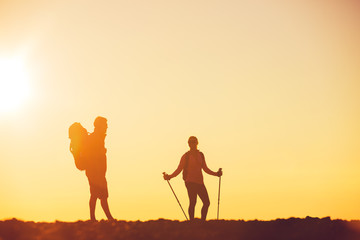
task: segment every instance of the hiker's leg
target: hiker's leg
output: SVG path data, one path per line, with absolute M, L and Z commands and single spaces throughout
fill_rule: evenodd
M 185 182 L 188 194 L 189 200 L 189 206 L 188 210 L 190 221 L 194 219 L 194 214 L 197 197 L 196 188 L 193 183 L 189 183 Z
M 103 198 L 99 200 L 101 200 L 101 205 L 103 209 L 103 210 L 106 215 L 108 219 L 108 220 L 112 220 L 114 219 L 111 214 L 109 208 L 107 198 Z
M 91 220 L 96 221 L 95 214 L 95 210 L 97 198 L 92 195 L 91 194 L 89 203 L 90 211 L 90 218 Z
M 205 186 L 206 185 L 201 185 L 198 192 L 199 196 L 203 203 L 202 209 L 201 212 L 201 219 L 205 221 L 206 219 L 207 214 L 210 203 L 210 202 L 207 190 Z

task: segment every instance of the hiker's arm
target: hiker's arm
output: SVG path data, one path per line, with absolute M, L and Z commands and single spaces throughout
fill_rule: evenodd
M 185 163 L 185 158 L 184 156 L 182 157 L 177 169 L 171 174 L 168 176 L 171 178 L 175 177 L 183 170 Z
M 203 169 L 207 174 L 215 176 L 219 176 L 219 172 L 215 172 L 211 170 L 208 168 L 204 157 L 203 164 Z

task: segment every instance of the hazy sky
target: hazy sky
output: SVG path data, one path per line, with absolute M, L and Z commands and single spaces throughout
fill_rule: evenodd
M 360 77 L 360 3 L 354 0 L 294 0 L 184 1 L 28 1 L 0 0 L 0 70 L 9 74 L 0 73 L 2 110 L 0 114 L 0 219 L 13 218 L 41 221 L 88 219 L 89 186 L 84 173 L 77 170 L 69 150 L 68 127 L 74 122 L 81 122 L 91 133 L 93 120 L 100 115 L 108 118 L 109 127 L 107 135 L 109 204 L 115 218 L 129 220 L 166 218 L 183 220 L 183 216 L 167 184 L 162 178 L 162 171 L 170 173 L 176 168 L 183 153 L 187 151 L 187 138 L 192 135 L 198 136 L 200 150 L 204 152 L 208 166 L 214 171 L 222 166 L 223 170 L 220 217 L 227 219 L 268 219 L 311 216 L 350 219 L 360 219 Z M 211 202 L 208 218 L 216 218 L 218 178 L 206 175 L 205 180 Z M 181 176 L 170 180 L 184 207 L 188 205 L 186 190 Z M 99 219 L 105 218 L 98 203 L 97 215 Z M 197 201 L 196 216 L 200 216 L 201 201 Z M 9 87 L 11 83 L 18 80 L 17 87 Z M 12 66 L 18 70 L 10 72 Z

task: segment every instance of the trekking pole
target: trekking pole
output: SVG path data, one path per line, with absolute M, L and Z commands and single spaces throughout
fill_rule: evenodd
M 166 180 L 168 183 L 177 201 L 182 211 L 183 212 L 186 219 L 187 220 L 188 220 L 187 216 L 184 211 L 179 200 L 178 199 L 169 181 L 170 180 Z M 166 173 L 164 171 L 163 173 L 164 177 Z
M 221 175 L 219 178 L 219 183 L 218 198 L 218 203 L 217 216 L 217 220 L 219 220 L 219 212 L 220 198 L 220 194 L 221 180 Z M 219 171 L 222 171 L 222 168 L 220 168 Z

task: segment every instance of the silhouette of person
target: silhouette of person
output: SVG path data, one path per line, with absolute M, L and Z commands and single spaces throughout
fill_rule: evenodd
M 108 200 L 108 191 L 106 177 L 107 163 L 105 143 L 105 139 L 108 126 L 107 123 L 107 119 L 99 116 L 95 119 L 94 124 L 94 132 L 89 135 L 88 141 L 88 161 L 86 169 L 86 175 L 88 179 L 90 187 L 90 199 L 89 203 L 90 211 L 90 217 L 92 221 L 96 221 L 95 212 L 96 202 L 98 198 L 100 199 L 102 208 L 104 212 L 109 220 L 113 220 L 114 219 L 111 214 L 109 208 L 107 198 Z
M 220 169 L 216 172 L 214 172 L 207 167 L 205 159 L 204 154 L 197 149 L 198 144 L 198 140 L 195 136 L 191 136 L 188 140 L 188 144 L 191 149 L 183 155 L 177 168 L 173 173 L 169 175 L 165 173 L 164 178 L 165 180 L 169 180 L 174 177 L 175 177 L 183 170 L 183 177 L 188 194 L 189 200 L 189 206 L 188 210 L 190 221 L 194 221 L 194 212 L 197 199 L 198 195 L 202 201 L 203 205 L 201 211 L 201 220 L 205 221 L 210 203 L 208 193 L 203 180 L 202 170 L 204 170 L 207 174 L 220 177 L 222 174 L 222 170 Z

